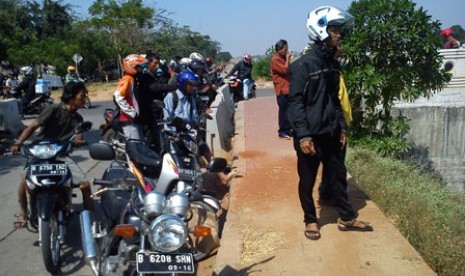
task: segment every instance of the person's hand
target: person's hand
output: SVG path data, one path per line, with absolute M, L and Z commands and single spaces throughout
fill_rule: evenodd
M 19 154 L 20 146 L 21 145 L 16 144 L 14 146 L 13 144 L 10 148 L 10 152 L 14 155 Z
M 73 142 L 73 146 L 76 147 L 84 146 L 88 144 L 85 140 L 81 139 L 78 140 L 78 139 L 74 141 Z
M 289 50 L 286 54 L 286 58 L 289 59 L 291 58 L 292 54 Z
M 313 141 L 311 140 L 302 140 L 300 143 L 300 148 L 304 154 L 316 155 L 316 152 Z
M 340 140 L 341 150 L 343 150 L 346 145 L 347 140 L 346 133 L 342 132 L 340 136 Z

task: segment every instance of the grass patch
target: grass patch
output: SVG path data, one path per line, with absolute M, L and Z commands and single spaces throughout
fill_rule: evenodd
M 347 169 L 355 178 L 358 184 L 396 225 L 401 232 L 422 256 L 429 265 L 440 275 L 465 275 L 465 196 L 456 192 L 455 194 L 449 190 L 437 179 L 421 171 L 413 165 L 401 161 L 383 157 L 373 151 L 355 147 L 348 150 Z
M 95 101 L 103 101 L 112 100 L 114 91 L 115 91 L 117 86 L 117 82 L 113 81 L 114 82 L 104 83 L 106 82 L 99 83 L 101 82 L 90 83 L 86 84 L 86 87 L 89 93 L 89 96 L 92 102 Z M 62 94 L 63 90 L 61 87 L 60 89 L 52 90 L 51 95 L 51 96 L 55 101 L 56 103 L 60 102 L 60 97 Z

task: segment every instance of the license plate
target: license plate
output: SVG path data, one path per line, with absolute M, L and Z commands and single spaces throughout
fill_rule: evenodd
M 189 169 L 179 169 L 179 178 L 180 180 L 191 181 L 195 180 L 200 174 L 201 176 L 201 172 L 197 170 Z
M 31 174 L 36 176 L 55 175 L 65 175 L 68 173 L 68 169 L 66 165 L 64 164 L 43 164 L 41 165 L 32 165 L 31 168 Z
M 190 253 L 175 254 L 175 253 L 170 254 L 166 253 L 165 254 L 150 252 L 140 252 L 136 254 L 137 272 L 140 273 L 187 273 L 194 274 L 194 260 L 192 254 Z

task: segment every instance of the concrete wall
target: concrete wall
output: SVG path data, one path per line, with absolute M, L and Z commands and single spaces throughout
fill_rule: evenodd
M 235 118 L 234 120 L 235 112 L 234 103 L 231 97 L 228 86 L 225 85 L 218 89 L 218 93 L 214 101 L 211 105 L 212 113 L 209 114 L 214 118 L 211 120 L 207 120 L 207 126 L 206 141 L 212 152 L 215 157 L 222 157 L 231 162 L 232 160 L 231 155 L 233 146 L 232 143 L 232 139 L 234 135 L 235 127 Z
M 452 49 L 448 50 L 440 50 L 443 57 L 444 66 L 449 63 L 448 67 L 452 64 L 450 72 L 452 76 L 451 82 L 446 86 L 444 90 L 436 93 L 429 98 L 421 98 L 413 103 L 404 103 L 400 102 L 396 104 L 394 111 L 401 111 L 403 115 L 410 119 L 410 123 L 411 129 L 409 135 L 418 148 L 417 157 L 423 160 L 432 162 L 432 166 L 442 177 L 445 182 L 453 188 L 465 192 L 465 49 Z

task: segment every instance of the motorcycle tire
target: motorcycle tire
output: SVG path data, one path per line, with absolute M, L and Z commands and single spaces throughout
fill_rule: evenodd
M 60 268 L 61 260 L 60 251 L 61 253 L 61 245 L 59 237 L 59 229 L 58 222 L 56 218 L 56 214 L 51 214 L 49 221 L 41 220 L 40 223 L 40 234 L 42 255 L 43 259 L 46 269 L 49 273 L 54 274 L 58 272 Z
M 199 222 L 204 225 L 209 225 L 212 229 L 212 237 L 205 237 L 209 240 L 198 242 L 195 238 L 191 236 L 190 239 L 193 243 L 199 244 L 203 242 L 212 243 L 217 243 L 215 246 L 214 244 L 212 249 L 207 252 L 202 251 L 198 250 L 194 244 L 192 250 L 194 260 L 197 262 L 207 259 L 219 245 L 219 238 L 217 241 L 213 235 L 219 235 L 218 230 L 219 232 L 219 223 L 216 217 L 216 212 L 211 206 L 204 202 L 200 201 L 191 202 L 191 207 L 198 208 L 199 212 L 200 218 L 196 218 L 194 214 L 189 223 L 190 228 L 192 223 L 196 224 Z M 210 214 L 207 216 L 204 214 Z M 196 220 L 197 222 L 192 221 Z

